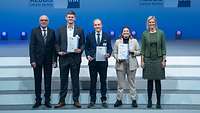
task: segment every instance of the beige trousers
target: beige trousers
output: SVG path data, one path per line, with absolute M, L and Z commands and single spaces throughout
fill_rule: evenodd
M 124 70 L 123 71 L 119 70 L 116 70 L 118 81 L 117 95 L 117 99 L 120 100 L 122 100 L 123 96 L 123 93 L 126 86 L 124 85 L 128 85 L 126 83 L 126 77 L 128 81 L 129 90 L 129 94 L 132 100 L 136 100 L 136 95 L 137 97 L 136 91 L 136 87 L 135 78 L 136 70 L 131 70 L 130 72 L 129 67 L 129 66 L 127 62 L 123 62 L 124 68 Z

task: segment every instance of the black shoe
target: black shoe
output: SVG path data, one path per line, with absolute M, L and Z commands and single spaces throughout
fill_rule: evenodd
M 81 108 L 81 105 L 79 101 L 76 101 L 76 103 L 75 101 L 73 105 L 78 108 Z
M 102 106 L 105 108 L 109 107 L 108 106 L 106 102 L 107 101 L 102 101 Z
M 45 106 L 48 108 L 52 108 L 52 106 L 50 102 L 45 102 Z
M 59 102 L 58 104 L 53 107 L 55 108 L 60 108 L 65 106 L 65 102 Z
M 122 101 L 121 100 L 117 100 L 114 105 L 114 107 L 118 107 L 122 105 Z
M 132 100 L 132 107 L 138 107 L 136 100 Z
M 156 104 L 156 107 L 157 109 L 161 109 L 161 105 L 160 104 Z
M 152 101 L 150 100 L 148 100 L 147 108 L 152 108 Z
M 87 107 L 89 108 L 93 108 L 95 106 L 95 102 L 90 102 Z
M 32 108 L 39 108 L 37 107 L 41 106 L 41 102 L 36 102 L 33 106 Z

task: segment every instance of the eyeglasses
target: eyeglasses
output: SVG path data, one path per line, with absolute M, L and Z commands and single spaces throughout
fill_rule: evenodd
M 43 20 L 39 20 L 42 21 L 49 21 L 45 19 L 41 19 Z

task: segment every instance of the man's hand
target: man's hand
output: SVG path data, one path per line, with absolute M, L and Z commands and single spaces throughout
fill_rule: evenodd
M 68 53 L 62 51 L 57 53 L 59 54 L 58 55 L 62 56 Z
M 57 67 L 57 63 L 55 62 L 53 62 L 52 67 L 55 68 Z
M 75 53 L 81 53 L 81 49 L 74 49 Z
M 94 60 L 94 58 L 90 56 L 87 56 L 87 58 L 89 62 L 93 60 Z
M 36 63 L 34 62 L 32 62 L 31 65 L 33 68 L 36 68 Z
M 108 53 L 106 53 L 105 56 L 106 59 L 110 57 L 110 54 Z

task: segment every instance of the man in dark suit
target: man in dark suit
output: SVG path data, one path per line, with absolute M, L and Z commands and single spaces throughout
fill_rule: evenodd
M 51 108 L 50 100 L 51 92 L 51 86 L 52 70 L 52 66 L 56 67 L 56 60 L 55 53 L 56 55 L 55 46 L 55 34 L 54 30 L 50 29 L 48 26 L 48 22 L 49 20 L 47 16 L 46 15 L 42 15 L 39 19 L 40 26 L 36 28 L 33 29 L 31 34 L 30 41 L 30 60 L 31 66 L 32 66 L 34 71 L 35 87 L 36 102 L 33 106 L 33 108 L 38 108 L 41 104 L 42 99 L 41 96 L 41 92 L 42 74 L 42 68 L 44 71 L 44 77 L 45 95 L 44 93 L 45 99 L 45 106 L 49 108 Z
M 107 97 L 106 99 L 107 86 L 106 82 L 107 78 L 107 71 L 108 63 L 108 59 L 112 53 L 111 40 L 110 36 L 106 33 L 102 31 L 102 21 L 99 19 L 95 19 L 93 22 L 93 26 L 95 30 L 96 31 L 94 31 L 88 35 L 87 34 L 85 49 L 86 56 L 89 62 L 89 66 L 90 78 L 90 96 L 91 98 L 88 107 L 89 108 L 93 107 L 95 105 L 96 97 L 96 88 L 97 76 L 99 72 L 101 87 L 101 96 L 102 105 L 103 107 L 107 107 L 107 102 L 106 104 Z M 106 52 L 104 58 L 106 59 L 103 61 L 97 61 L 96 50 L 97 47 L 104 47 L 106 48 Z
M 67 94 L 68 88 L 68 86 L 69 70 L 70 72 L 72 82 L 72 86 L 73 96 L 74 106 L 78 108 L 81 108 L 81 105 L 79 101 L 80 92 L 79 83 L 79 76 L 81 60 L 81 56 L 84 49 L 85 43 L 85 39 L 83 30 L 79 27 L 75 25 L 75 21 L 76 15 L 74 11 L 70 11 L 66 14 L 65 18 L 67 22 L 67 25 L 60 27 L 58 30 L 57 45 L 56 50 L 59 56 L 60 77 L 61 82 L 60 86 L 60 97 L 59 102 L 55 107 L 55 108 L 59 108 L 64 106 L 65 104 L 65 98 Z M 76 47 L 72 46 L 75 42 L 72 40 L 77 40 L 78 43 L 74 45 L 78 45 Z

